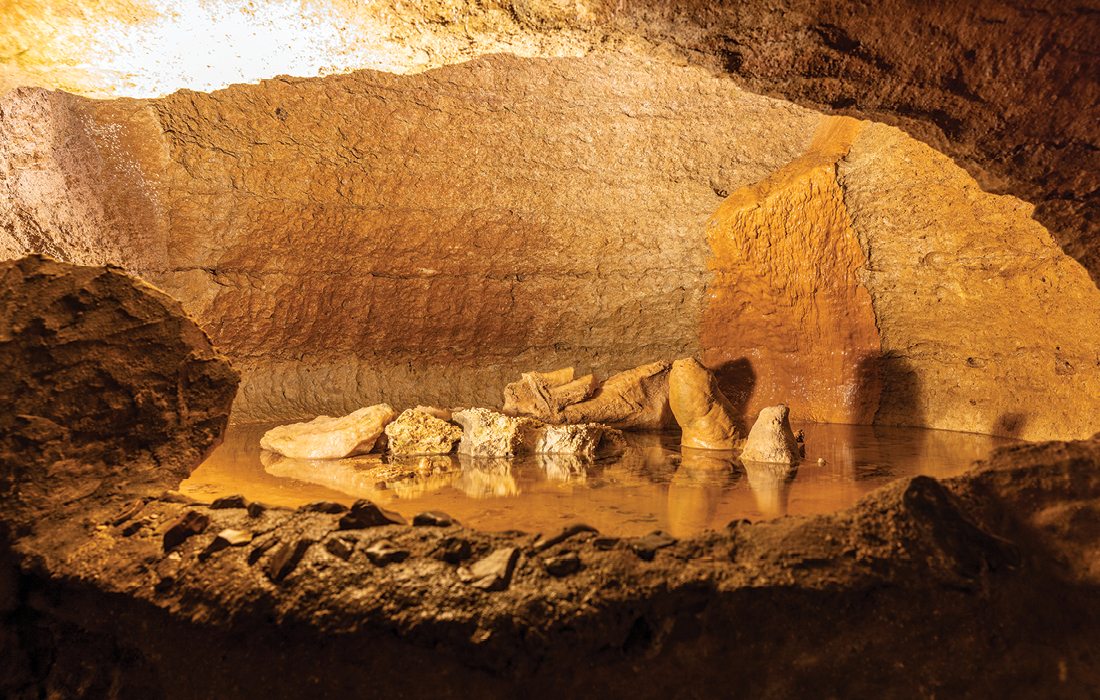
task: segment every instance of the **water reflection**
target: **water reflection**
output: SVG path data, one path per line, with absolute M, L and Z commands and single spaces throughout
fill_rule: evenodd
M 673 536 L 684 537 L 716 526 L 715 522 L 723 492 L 735 485 L 741 476 L 735 452 L 701 450 L 683 447 L 679 468 L 672 474 L 668 489 L 668 530 Z
M 758 510 L 766 518 L 780 517 L 787 514 L 791 487 L 798 470 L 798 465 L 789 465 L 744 461 L 742 464 Z
M 797 469 L 741 463 L 734 452 L 679 449 L 677 433 L 630 434 L 623 454 L 613 458 L 587 459 L 564 455 L 539 455 L 513 459 L 482 459 L 459 455 L 395 458 L 373 455 L 330 461 L 289 459 L 259 450 L 258 440 L 268 426 L 233 426 L 224 444 L 179 487 L 200 500 L 236 493 L 266 504 L 295 506 L 320 499 L 348 503 L 364 497 L 411 516 L 425 510 L 443 510 L 467 524 L 492 530 L 519 529 L 543 532 L 580 519 L 606 532 L 627 535 L 663 529 L 682 537 L 741 518 L 755 519 L 833 511 L 850 505 L 871 490 L 894 479 L 919 473 L 942 477 L 959 473 L 1005 440 L 985 436 L 925 430 L 833 425 L 797 424 L 806 434 L 807 456 Z

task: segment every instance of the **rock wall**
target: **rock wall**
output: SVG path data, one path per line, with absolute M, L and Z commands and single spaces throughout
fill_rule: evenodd
M 46 252 L 77 262 L 116 262 L 178 298 L 244 375 L 234 415 L 238 421 L 277 420 L 348 411 L 375 402 L 499 405 L 503 385 L 523 371 L 569 365 L 603 374 L 655 360 L 701 353 L 742 410 L 790 400 L 797 418 L 852 422 L 882 421 L 1039 438 L 1087 436 L 1100 424 L 1095 396 L 1100 293 L 1077 263 L 1065 256 L 1020 200 L 985 194 L 952 162 L 894 129 L 820 114 L 745 92 L 705 69 L 632 54 L 596 54 L 580 59 L 524 59 L 498 55 L 407 77 L 368 71 L 319 79 L 278 79 L 207 94 L 183 91 L 157 100 L 95 101 L 33 89 L 12 90 L 0 104 L 0 252 Z M 1031 331 L 1014 324 L 1014 308 L 1045 316 Z
M 886 0 L 869 4 L 839 0 L 777 0 L 716 3 L 705 0 L 571 0 L 435 0 L 423 2 L 324 0 L 305 2 L 271 1 L 258 8 L 231 0 L 208 0 L 197 6 L 184 0 L 103 0 L 92 5 L 26 0 L 6 6 L 0 29 L 0 88 L 25 84 L 57 87 L 93 96 L 159 96 L 180 88 L 210 89 L 284 73 L 305 76 L 367 68 L 400 73 L 434 68 L 501 51 L 528 57 L 579 56 L 607 48 L 635 50 L 651 58 L 694 62 L 733 78 L 741 86 L 818 109 L 841 112 L 897 125 L 956 159 L 989 191 L 1008 192 L 1037 205 L 1035 214 L 1067 252 L 1100 279 L 1100 102 L 1098 95 L 1100 17 L 1092 0 L 988 0 L 962 3 L 945 0 Z

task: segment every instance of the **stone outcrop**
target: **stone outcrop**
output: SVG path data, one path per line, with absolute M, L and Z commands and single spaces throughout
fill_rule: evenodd
M 535 454 L 558 455 L 572 455 L 589 458 L 621 454 L 625 448 L 625 439 L 618 430 L 597 424 L 581 424 L 579 425 L 544 426 L 537 431 L 532 450 Z
M 9 518 L 21 507 L 40 514 L 95 493 L 127 491 L 136 497 L 162 491 L 165 484 L 177 485 L 221 440 L 239 376 L 215 350 L 207 337 L 183 312 L 177 301 L 114 268 L 76 266 L 34 256 L 0 263 L 0 437 L 0 496 Z
M 311 460 L 340 459 L 371 452 L 385 428 L 395 418 L 395 411 L 387 403 L 362 408 L 342 417 L 319 416 L 308 422 L 279 426 L 266 432 L 260 442 L 262 448 L 291 458 Z
M 800 449 L 790 425 L 788 406 L 782 404 L 761 410 L 746 440 L 740 455 L 741 462 L 757 462 L 790 465 L 797 463 L 800 459 Z
M 574 371 L 571 367 L 551 372 L 527 372 L 522 374 L 520 380 L 505 386 L 503 412 L 507 415 L 529 416 L 547 423 L 562 423 L 562 412 L 565 407 L 582 401 L 590 397 L 599 385 L 593 373 L 579 378 L 574 378 Z
M 652 430 L 664 428 L 670 424 L 672 417 L 669 405 L 669 389 L 668 376 L 671 366 L 670 361 L 657 361 L 622 372 L 610 377 L 601 384 L 591 399 L 565 407 L 562 414 L 568 423 L 598 423 L 622 429 Z
M 749 415 L 774 402 L 788 400 L 795 417 L 823 422 L 917 425 L 1022 438 L 1087 437 L 1100 425 L 1100 404 L 1084 397 L 1100 393 L 1100 370 L 1094 338 L 1100 337 L 1100 293 L 1083 268 L 1059 250 L 1049 234 L 1028 217 L 1026 203 L 981 192 L 971 178 L 941 155 L 890 127 L 834 117 L 822 124 L 806 154 L 764 181 L 734 192 L 719 207 L 708 228 L 715 274 L 701 328 L 704 362 L 716 372 L 728 399 Z
M 732 450 L 741 445 L 741 437 L 736 426 L 738 419 L 733 408 L 721 391 L 713 374 L 693 357 L 673 361 L 669 376 L 669 397 L 670 407 L 682 431 L 681 445 L 689 448 L 719 450 Z
M 453 449 L 455 444 L 462 436 L 462 428 L 418 408 L 405 410 L 395 420 L 384 427 L 387 438 L 387 450 L 394 455 L 426 455 L 449 454 Z
M 454 420 L 462 426 L 462 434 L 458 449 L 459 454 L 475 457 L 502 458 L 525 454 L 571 455 L 588 458 L 621 453 L 625 446 L 624 438 L 618 430 L 597 424 L 548 425 L 531 418 L 508 416 L 481 407 L 459 411 L 453 414 Z

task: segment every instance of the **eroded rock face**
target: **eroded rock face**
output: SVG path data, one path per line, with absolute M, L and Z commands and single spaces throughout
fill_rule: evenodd
M 425 411 L 417 409 L 409 409 L 404 411 L 392 422 L 385 427 L 388 451 L 396 455 L 430 455 L 447 454 L 451 452 L 455 444 L 462 436 L 462 429 Z
M 260 442 L 262 448 L 291 458 L 311 460 L 339 459 L 371 452 L 385 428 L 394 418 L 396 414 L 393 408 L 386 403 L 362 408 L 342 417 L 319 416 L 308 422 L 278 426 L 265 433 Z
M 559 455 L 572 455 L 588 458 L 621 454 L 625 447 L 625 439 L 618 430 L 597 424 L 582 424 L 578 425 L 545 426 L 538 431 L 532 451 L 536 454 Z
M 0 488 L 7 503 L 39 508 L 85 497 L 99 490 L 160 490 L 177 485 L 221 439 L 239 377 L 172 298 L 114 268 L 76 266 L 34 256 L 0 263 L 0 406 Z
M 741 438 L 735 423 L 738 419 L 733 408 L 722 393 L 713 374 L 692 357 L 673 361 L 669 376 L 669 395 L 670 407 L 682 431 L 681 444 L 685 447 L 699 449 L 730 450 L 739 446 Z
M 774 464 L 791 465 L 797 463 L 800 458 L 799 448 L 789 422 L 789 408 L 785 405 L 778 405 L 761 410 L 747 438 L 739 458 L 744 462 L 758 462 Z

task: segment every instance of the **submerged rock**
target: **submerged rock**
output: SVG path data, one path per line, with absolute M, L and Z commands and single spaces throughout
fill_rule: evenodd
M 750 432 L 740 456 L 742 461 L 784 464 L 790 465 L 798 462 L 800 451 L 789 422 L 789 408 L 783 404 L 762 409 Z
M 434 455 L 450 453 L 463 433 L 462 428 L 419 409 L 406 409 L 395 420 L 385 426 L 384 432 L 388 439 L 388 451 L 396 455 Z
M 562 423 L 562 410 L 566 407 L 589 398 L 597 388 L 598 383 L 592 373 L 574 380 L 574 368 L 570 367 L 550 372 L 533 372 L 523 373 L 520 380 L 506 386 L 504 393 L 504 403 L 503 412 L 508 415 L 532 417 L 548 423 Z
M 288 457 L 300 459 L 338 459 L 370 452 L 387 424 L 394 419 L 395 411 L 389 404 L 379 404 L 374 406 L 366 407 L 342 417 L 319 416 L 308 422 L 279 426 L 265 433 L 260 443 L 262 448 Z
M 735 449 L 740 443 L 741 437 L 735 425 L 735 411 L 721 391 L 713 374 L 693 357 L 674 361 L 669 376 L 669 399 L 671 409 L 683 432 L 681 444 L 686 447 L 699 449 L 722 450 Z
M 565 407 L 561 415 L 567 423 L 598 423 L 621 429 L 662 429 L 671 423 L 671 411 L 669 405 L 669 384 L 668 379 L 671 362 L 659 361 L 616 374 L 605 381 L 590 399 Z

